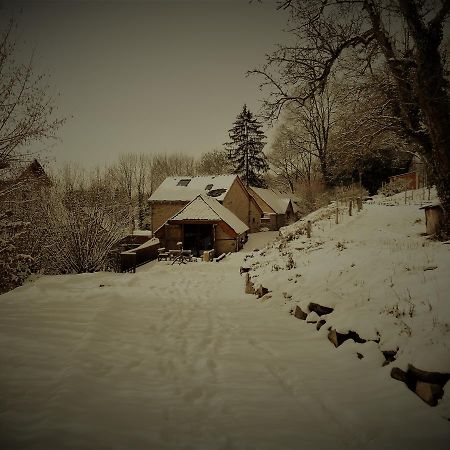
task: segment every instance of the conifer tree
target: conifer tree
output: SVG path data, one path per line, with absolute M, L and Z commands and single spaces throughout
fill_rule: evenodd
M 263 151 L 265 144 L 264 140 L 266 137 L 261 129 L 262 125 L 244 105 L 242 111 L 238 116 L 232 127 L 229 131 L 230 141 L 224 145 L 228 151 L 228 156 L 233 172 L 240 176 L 247 186 L 266 187 L 266 184 L 263 175 L 268 171 L 269 167 Z

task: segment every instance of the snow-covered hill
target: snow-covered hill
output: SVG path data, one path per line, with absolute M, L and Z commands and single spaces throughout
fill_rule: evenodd
M 262 299 L 285 306 L 294 312 L 297 305 L 306 313 L 310 302 L 334 308 L 332 313 L 321 317 L 327 324 L 318 331 L 326 338 L 330 328 L 343 334 L 353 331 L 368 342 L 360 345 L 348 340 L 338 351 L 358 353 L 364 357 L 383 361 L 382 351 L 396 352 L 395 366 L 406 370 L 409 364 L 423 370 L 450 373 L 450 246 L 424 236 L 425 226 L 424 211 L 419 209 L 420 201 L 404 203 L 404 193 L 389 198 L 376 197 L 350 217 L 346 208 L 341 207 L 340 224 L 335 224 L 335 206 L 333 205 L 315 212 L 301 221 L 281 230 L 281 236 L 265 249 L 253 253 L 246 263 L 251 268 L 250 279 L 256 288 L 261 285 L 270 290 Z M 447 398 L 441 408 L 443 416 L 450 417 L 450 403 Z M 313 222 L 311 239 L 305 235 L 305 224 L 309 219 Z M 313 312 L 306 321 L 319 321 Z
M 337 226 L 324 209 L 315 213 L 311 240 L 298 233 L 304 222 L 290 226 L 268 248 L 262 249 L 264 238 L 275 238 L 274 233 L 253 235 L 246 246 L 250 251 L 231 255 L 219 263 L 191 263 L 176 266 L 162 260 L 141 267 L 136 274 L 103 273 L 39 277 L 0 298 L 0 448 L 5 449 L 251 449 L 446 449 L 450 436 L 448 392 L 434 409 L 389 375 L 393 365 L 405 369 L 411 363 L 424 370 L 450 371 L 449 294 L 450 246 L 431 241 L 420 235 L 425 230 L 423 214 L 415 204 L 406 206 L 393 199 L 391 207 L 377 199 L 352 217 L 344 216 Z M 321 329 L 288 313 L 297 306 L 305 309 L 311 301 L 334 308 Z M 328 326 L 340 331 L 353 330 L 365 339 L 379 340 L 358 344 L 350 340 L 335 348 L 327 338 Z M 244 293 L 244 276 L 239 273 L 240 266 L 251 267 L 251 278 L 273 291 L 259 299 Z M 382 351 L 397 349 L 397 360 L 385 366 Z

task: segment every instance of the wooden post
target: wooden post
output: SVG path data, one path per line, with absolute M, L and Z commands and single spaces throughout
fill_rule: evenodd
M 352 199 L 350 199 L 349 204 L 349 216 L 352 216 Z
M 357 203 L 358 213 L 362 208 L 362 201 L 361 197 L 357 197 Z
M 336 201 L 335 199 L 336 205 L 336 212 L 335 223 L 338 224 L 339 222 L 339 201 L 338 196 L 336 191 Z
M 310 238 L 311 238 L 311 222 L 309 219 L 307 222 L 306 232 L 307 230 L 307 237 Z

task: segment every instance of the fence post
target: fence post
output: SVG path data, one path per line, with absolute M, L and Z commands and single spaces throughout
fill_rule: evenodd
M 357 197 L 357 203 L 358 213 L 362 208 L 362 201 L 361 197 Z
M 352 216 L 352 199 L 350 199 L 349 202 L 349 216 Z
M 309 219 L 307 222 L 306 232 L 307 230 L 307 237 L 310 238 L 311 238 L 311 222 Z

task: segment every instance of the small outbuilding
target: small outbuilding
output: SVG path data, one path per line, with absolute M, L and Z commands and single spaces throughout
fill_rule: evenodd
M 426 235 L 438 235 L 440 234 L 444 224 L 444 212 L 442 206 L 439 202 L 435 202 L 421 207 L 425 212 L 426 230 Z
M 276 230 L 291 223 L 296 220 L 296 216 L 292 202 L 290 198 L 281 196 L 282 195 L 274 190 L 254 187 L 248 188 L 250 193 L 262 210 L 264 215 L 261 218 L 261 226 L 266 227 L 271 230 Z
M 174 250 L 178 248 L 177 242 L 182 242 L 184 250 L 191 250 L 194 256 L 200 256 L 205 251 L 214 249 L 217 254 L 239 251 L 246 240 L 249 227 L 233 213 L 216 200 L 205 194 L 200 194 L 169 219 L 155 231 L 155 237 L 159 238 L 163 246 L 168 250 Z

